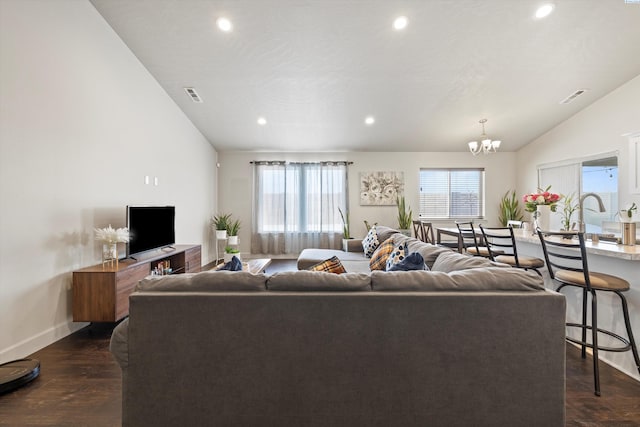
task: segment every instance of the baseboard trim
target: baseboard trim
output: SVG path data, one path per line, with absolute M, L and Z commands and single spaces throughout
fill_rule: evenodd
M 26 357 L 51 344 L 79 330 L 88 325 L 86 322 L 74 322 L 69 320 L 61 323 L 5 349 L 0 350 L 0 363 L 4 363 L 10 361 Z

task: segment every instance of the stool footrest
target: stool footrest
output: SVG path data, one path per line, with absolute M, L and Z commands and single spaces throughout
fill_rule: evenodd
M 597 346 L 598 350 L 614 352 L 625 352 L 631 350 L 631 345 L 629 340 L 613 332 L 603 329 L 597 328 L 597 332 L 610 336 L 622 342 L 626 346 L 622 347 L 617 347 Z M 566 336 L 566 340 L 579 345 L 583 345 L 590 348 L 594 348 L 593 344 L 582 340 Z M 588 325 L 584 326 L 582 324 L 570 323 L 566 323 L 566 327 L 574 327 L 576 328 L 592 330 L 592 326 Z

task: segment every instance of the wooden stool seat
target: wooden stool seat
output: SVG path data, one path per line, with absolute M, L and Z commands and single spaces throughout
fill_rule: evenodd
M 528 269 L 535 269 L 544 267 L 544 260 L 539 258 L 519 255 L 517 262 L 514 255 L 499 255 L 495 257 L 495 261 L 511 265 L 511 266 L 523 268 Z
M 604 291 L 627 291 L 631 288 L 629 282 L 619 277 L 597 272 L 590 272 L 588 273 L 591 288 Z M 582 287 L 587 287 L 584 274 L 580 272 L 565 270 L 557 270 L 555 273 L 555 279 L 563 284 L 568 285 Z

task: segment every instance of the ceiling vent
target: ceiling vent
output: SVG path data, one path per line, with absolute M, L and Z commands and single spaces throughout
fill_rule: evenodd
M 193 102 L 198 103 L 203 103 L 202 99 L 200 97 L 197 93 L 194 88 L 190 87 L 185 87 L 184 89 L 187 94 L 189 95 Z
M 571 102 L 576 98 L 581 95 L 585 93 L 588 89 L 579 89 L 577 90 L 561 101 L 558 103 L 563 104 L 567 104 Z

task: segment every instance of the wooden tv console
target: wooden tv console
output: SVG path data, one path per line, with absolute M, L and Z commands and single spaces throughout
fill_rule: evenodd
M 201 271 L 201 245 L 176 245 L 171 248 L 160 249 L 147 253 L 136 259 L 126 259 L 119 261 L 117 266 L 111 266 L 99 264 L 81 269 L 73 272 L 73 322 L 115 322 L 128 315 L 129 307 L 129 296 L 139 281 L 149 275 L 155 266 L 160 262 L 169 261 L 173 274 L 180 273 L 193 273 Z

